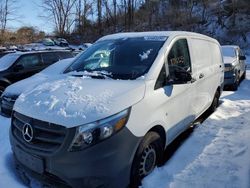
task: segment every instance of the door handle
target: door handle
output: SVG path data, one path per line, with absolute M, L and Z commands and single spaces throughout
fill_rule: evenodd
M 199 76 L 199 79 L 201 79 L 205 76 L 204 75 L 202 72 Z

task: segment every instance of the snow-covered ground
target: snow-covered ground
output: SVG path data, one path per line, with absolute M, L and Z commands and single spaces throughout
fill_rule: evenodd
M 242 82 L 237 92 L 233 92 L 227 91 L 222 93 L 221 104 L 215 113 L 205 120 L 201 125 L 197 126 L 191 134 L 176 151 L 173 156 L 169 159 L 163 167 L 155 169 L 154 172 L 143 180 L 142 188 L 184 188 L 188 187 L 197 188 L 208 188 L 212 187 L 229 188 L 250 188 L 250 110 L 250 71 L 248 70 L 247 75 L 247 79 Z M 0 116 L 0 188 L 21 188 L 25 187 L 20 180 L 16 177 L 13 164 L 13 159 L 9 142 L 9 137 L 8 133 L 10 124 L 10 120 Z
M 214 113 L 200 125 L 193 132 L 178 149 L 172 157 L 166 163 L 163 167 L 157 169 L 149 176 L 144 179 L 143 184 L 143 188 L 150 188 L 154 187 L 165 188 L 184 188 L 188 187 L 197 188 L 208 188 L 212 187 L 227 188 L 250 188 L 250 71 L 247 71 L 247 77 L 248 79 L 242 82 L 238 91 L 236 92 L 232 92 L 228 91 L 223 93 L 221 100 L 222 103 L 215 113 Z

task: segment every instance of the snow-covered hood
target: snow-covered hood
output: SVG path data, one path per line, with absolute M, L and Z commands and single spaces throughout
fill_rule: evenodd
M 223 57 L 224 61 L 224 64 L 233 64 L 231 65 L 235 64 L 237 59 L 235 58 L 237 57 L 233 57 L 225 56 Z
M 61 78 L 54 78 L 43 84 L 28 92 L 25 92 L 19 96 L 14 106 L 14 110 L 20 113 L 30 117 L 44 121 L 62 125 L 69 128 L 102 119 L 117 113 L 127 108 L 140 101 L 144 96 L 145 88 L 145 84 L 144 80 L 130 80 L 94 79 L 86 77 L 76 77 L 65 75 L 61 75 Z

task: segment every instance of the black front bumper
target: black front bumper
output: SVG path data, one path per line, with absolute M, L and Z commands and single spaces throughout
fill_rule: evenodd
M 99 187 L 127 187 L 129 184 L 131 167 L 134 155 L 141 139 L 141 138 L 134 136 L 126 127 L 115 135 L 108 139 L 84 150 L 75 152 L 69 152 L 68 149 L 72 139 L 67 138 L 64 140 L 68 143 L 62 145 L 60 149 L 52 154 L 39 154 L 29 150 L 20 143 L 10 131 L 10 139 L 14 156 L 18 148 L 28 154 L 41 158 L 43 162 L 44 171 L 41 173 L 36 172 L 27 167 L 28 165 L 17 160 L 17 168 L 21 174 L 25 174 L 29 177 L 33 177 L 42 181 L 46 184 L 60 183 L 65 186 L 90 188 Z
M 225 87 L 233 85 L 236 81 L 237 78 L 236 77 L 235 71 L 233 69 L 232 71 L 228 71 L 224 73 L 224 85 Z

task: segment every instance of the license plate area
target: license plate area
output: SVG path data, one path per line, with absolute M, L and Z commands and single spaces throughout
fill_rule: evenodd
M 29 154 L 20 149 L 21 148 L 16 147 L 14 153 L 18 161 L 25 166 L 33 171 L 38 173 L 41 174 L 44 172 L 44 165 L 43 160 L 39 157 Z

